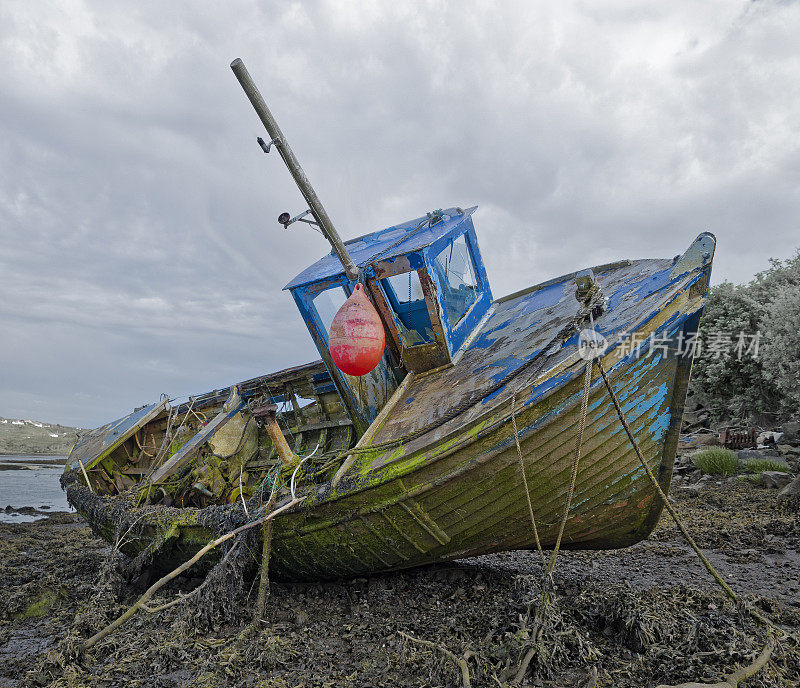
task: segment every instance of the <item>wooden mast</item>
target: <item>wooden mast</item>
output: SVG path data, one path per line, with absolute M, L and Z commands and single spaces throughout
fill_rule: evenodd
M 305 199 L 316 222 L 341 262 L 349 279 L 358 280 L 359 270 L 353 261 L 326 211 L 275 120 L 241 59 L 237 57 L 231 64 L 231 68 L 265 127 L 271 139 L 270 145 L 275 145 Z

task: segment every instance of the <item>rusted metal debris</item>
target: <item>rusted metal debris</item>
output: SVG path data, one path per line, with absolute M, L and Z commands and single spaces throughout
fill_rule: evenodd
M 757 447 L 757 440 L 759 433 L 758 429 L 752 428 L 739 430 L 733 429 L 729 429 L 723 430 L 720 434 L 720 444 L 725 448 L 734 450 L 754 448 Z

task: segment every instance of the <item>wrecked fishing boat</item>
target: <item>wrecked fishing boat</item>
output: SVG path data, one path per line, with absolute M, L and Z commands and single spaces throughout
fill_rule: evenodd
M 286 284 L 320 354 L 320 360 L 248 380 L 174 404 L 164 398 L 83 436 L 71 451 L 62 481 L 69 500 L 99 534 L 133 557 L 144 556 L 162 568 L 185 561 L 227 529 L 251 522 L 271 509 L 291 505 L 272 521 L 269 575 L 285 580 L 314 580 L 361 575 L 500 551 L 538 547 L 593 548 L 625 547 L 645 538 L 654 528 L 664 504 L 618 417 L 598 369 L 601 363 L 644 460 L 664 492 L 668 491 L 699 322 L 706 300 L 715 243 L 713 235 L 701 233 L 683 254 L 669 259 L 622 260 L 558 277 L 502 298 L 493 298 L 472 219 L 476 208 L 449 207 L 343 243 L 240 60 L 231 65 L 272 139 L 263 149 L 276 148 L 300 187 L 310 209 L 298 216 L 280 215 L 284 227 L 298 220 L 317 224 L 334 249 Z M 332 323 L 356 292 L 365 294 L 378 316 L 386 342 L 375 367 L 355 377 L 337 367 L 329 340 Z M 136 537 L 119 534 L 136 523 Z

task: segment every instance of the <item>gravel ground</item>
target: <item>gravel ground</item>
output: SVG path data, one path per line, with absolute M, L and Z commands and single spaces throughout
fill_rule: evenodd
M 541 564 L 536 552 L 515 552 L 464 560 L 447 565 L 328 584 L 272 585 L 266 621 L 254 626 L 249 617 L 256 591 L 230 603 L 234 619 L 200 628 L 188 603 L 154 614 L 141 613 L 86 653 L 75 652 L 76 645 L 123 611 L 140 593 L 111 574 L 109 548 L 73 515 L 57 514 L 31 524 L 0 524 L 0 686 L 258 686 L 459 686 L 462 674 L 454 658 L 463 658 L 473 686 L 508 686 L 524 655 L 535 648 L 521 686 L 583 686 L 591 669 L 598 671 L 597 686 L 650 686 L 694 680 L 712 681 L 752 660 L 765 643 L 765 632 L 725 599 L 665 514 L 652 538 L 626 550 L 562 552 L 554 577 L 554 591 L 540 643 L 531 640 L 534 611 L 540 598 Z M 676 505 L 704 550 L 737 592 L 788 631 L 800 632 L 800 510 L 796 501 L 778 500 L 774 491 L 734 479 L 704 486 L 700 494 L 676 489 Z M 769 665 L 746 686 L 795 686 L 800 684 L 798 641 L 786 636 L 779 642 Z M 201 581 L 183 577 L 161 591 L 155 604 L 169 601 Z

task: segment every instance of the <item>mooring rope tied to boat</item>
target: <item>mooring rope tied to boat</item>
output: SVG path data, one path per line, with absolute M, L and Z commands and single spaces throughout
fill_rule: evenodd
M 536 523 L 525 470 L 515 415 L 516 393 L 512 396 L 511 417 L 515 440 L 535 541 L 543 562 L 543 569 L 540 602 L 536 612 L 532 637 L 533 644 L 528 650 L 520 663 L 511 685 L 519 685 L 524 677 L 531 660 L 537 651 L 537 645 L 543 631 L 549 602 L 549 589 L 573 495 L 580 458 L 591 384 L 592 365 L 596 362 L 601 376 L 621 424 L 636 455 L 661 500 L 683 536 L 716 582 L 739 609 L 743 609 L 755 620 L 765 626 L 769 639 L 759 658 L 752 666 L 729 675 L 737 680 L 729 685 L 736 686 L 741 679 L 751 676 L 767 662 L 774 646 L 772 635 L 776 632 L 786 636 L 795 634 L 788 634 L 767 617 L 741 600 L 725 581 L 699 547 L 671 504 L 645 459 L 629 426 L 600 359 L 598 352 L 586 363 L 575 451 L 566 502 L 556 542 L 550 559 L 546 566 Z
M 530 515 L 537 547 L 540 552 L 543 566 L 541 586 L 540 602 L 537 608 L 531 637 L 533 642 L 522 659 L 513 679 L 512 685 L 519 685 L 523 680 L 530 662 L 537 651 L 537 646 L 543 632 L 549 601 L 549 595 L 552 579 L 564 531 L 571 507 L 581 454 L 591 387 L 592 358 L 586 362 L 576 442 L 567 494 L 557 537 L 549 562 L 545 563 L 545 556 L 540 543 L 527 482 L 514 411 L 516 394 L 512 395 L 512 408 L 511 417 L 519 459 L 522 470 L 523 482 L 530 510 Z
M 300 460 L 294 470 L 291 477 L 290 482 L 290 490 L 292 499 L 296 499 L 295 490 L 295 480 L 298 472 L 303 463 L 314 455 L 319 448 L 320 444 L 318 442 L 315 449 L 308 455 Z
M 581 401 L 580 414 L 574 455 L 567 496 L 556 542 L 547 569 L 547 574 L 551 575 L 555 567 L 556 559 L 559 552 L 562 539 L 571 506 L 581 456 L 583 436 L 585 430 L 589 396 L 591 385 L 592 362 L 590 358 L 585 365 L 584 383 Z
M 625 417 L 616 395 L 600 359 L 597 357 L 596 362 L 604 383 L 621 424 L 626 433 L 630 443 L 656 492 L 684 538 L 701 561 L 709 573 L 726 594 L 739 608 L 743 608 L 751 617 L 768 627 L 768 632 L 775 631 L 785 634 L 775 623 L 751 606 L 744 603 L 727 583 L 699 547 L 672 505 L 643 455 Z
M 546 558 L 541 543 L 535 518 L 523 459 L 516 420 L 515 408 L 516 402 L 516 391 L 512 396 L 511 411 L 510 416 L 514 433 L 522 479 L 525 490 L 531 523 L 533 531 L 536 546 L 541 558 L 544 567 L 546 564 Z

